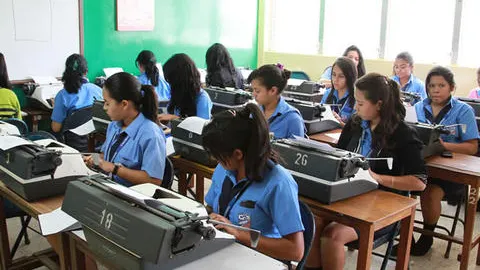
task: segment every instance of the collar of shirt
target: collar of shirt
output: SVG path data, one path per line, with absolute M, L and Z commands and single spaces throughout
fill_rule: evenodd
M 347 88 L 347 90 L 341 98 L 339 98 L 338 93 L 339 93 L 338 90 L 334 89 L 332 90 L 334 91 L 333 96 L 336 98 L 337 102 L 337 103 L 341 101 L 342 100 L 347 99 L 349 96 L 350 91 Z
M 290 111 L 295 110 L 295 108 L 291 106 L 290 107 L 281 95 L 280 98 L 276 108 L 273 114 L 269 117 L 268 121 L 271 122 L 272 122 L 274 118 L 278 116 L 286 113 Z M 260 106 L 261 110 L 264 111 L 264 106 Z
M 397 75 L 393 76 L 393 78 L 392 79 L 398 83 L 402 91 L 406 91 L 413 82 L 414 78 L 414 76 L 415 75 L 411 74 L 407 83 L 402 87 L 401 86 L 400 79 Z
M 431 99 L 429 98 L 427 98 L 422 101 L 424 109 L 433 116 L 433 112 L 431 104 Z M 458 103 L 458 100 L 454 99 L 455 98 L 450 97 L 450 99 L 444 106 L 441 110 L 442 112 L 448 105 L 450 108 L 451 111 Z M 443 115 L 442 119 L 444 119 L 446 115 L 448 112 Z
M 135 137 L 138 132 L 143 124 L 147 120 L 143 114 L 139 113 L 138 115 L 132 122 L 124 131 L 126 132 L 129 137 Z M 122 132 L 122 122 L 120 121 L 114 121 L 115 125 L 114 126 L 115 130 L 115 134 Z

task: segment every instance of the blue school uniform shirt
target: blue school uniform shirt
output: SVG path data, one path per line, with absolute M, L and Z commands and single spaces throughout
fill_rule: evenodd
M 144 170 L 151 178 L 163 179 L 166 159 L 166 145 L 164 133 L 160 127 L 155 123 L 146 118 L 141 112 L 124 131 L 122 129 L 122 121 L 112 121 L 107 128 L 106 136 L 106 140 L 102 147 L 101 152 L 104 153 L 104 159 L 109 162 L 118 163 L 125 167 L 136 170 Z M 112 160 L 109 160 L 110 150 L 115 143 L 122 132 L 124 132 L 128 135 L 113 154 Z M 131 187 L 132 183 L 115 175 L 113 180 L 120 184 Z
M 78 93 L 68 93 L 65 88 L 58 92 L 55 98 L 54 107 L 52 112 L 51 119 L 55 122 L 59 123 L 63 123 L 66 117 L 74 111 L 79 109 L 93 105 L 94 100 L 103 100 L 102 89 L 95 84 L 89 83 L 85 79 L 85 81 L 81 86 Z
M 155 88 L 158 98 L 159 102 L 161 100 L 170 100 L 171 96 L 170 91 L 170 86 L 165 80 L 162 76 L 158 75 L 158 84 Z M 143 73 L 138 76 L 137 77 L 140 83 L 146 85 L 152 85 L 151 80 L 147 77 L 146 73 Z
M 339 98 L 337 90 L 334 90 L 333 97 L 333 101 L 328 103 L 329 104 L 341 104 L 341 106 L 332 106 L 332 111 L 335 111 L 341 117 L 342 121 L 346 123 L 351 117 L 354 112 L 354 108 L 349 105 L 349 98 L 353 98 L 350 94 L 349 95 L 350 91 L 346 91 L 344 95 L 340 98 Z M 325 92 L 322 98 L 321 103 L 322 104 L 327 104 L 327 99 L 329 95 L 332 90 L 332 88 L 328 88 Z
M 250 221 L 250 228 L 259 230 L 263 236 L 271 238 L 280 238 L 286 235 L 304 230 L 299 208 L 298 195 L 298 188 L 297 184 L 289 173 L 282 166 L 269 161 L 270 170 L 267 170 L 262 180 L 258 182 L 253 181 L 237 199 L 234 198 L 227 204 L 232 206 L 227 217 L 233 224 L 242 226 L 247 225 Z M 224 214 L 220 212 L 220 202 L 224 181 L 230 181 L 233 186 L 239 185 L 248 180 L 245 178 L 237 183 L 236 178 L 236 172 L 226 170 L 219 164 L 216 168 L 212 177 L 212 184 L 205 198 L 208 205 L 212 207 L 215 213 Z
M 402 91 L 408 92 L 410 93 L 414 93 L 420 96 L 422 98 L 419 100 L 412 100 L 411 104 L 413 105 L 419 101 L 424 99 L 428 97 L 427 96 L 424 82 L 419 79 L 412 74 L 411 73 L 409 80 L 401 90 Z M 395 81 L 400 85 L 400 78 L 396 75 L 391 78 L 391 79 Z
M 196 102 L 196 116 L 206 119 L 210 119 L 211 117 L 211 112 L 213 105 L 213 104 L 207 92 L 206 92 L 202 89 L 201 88 L 198 94 L 197 93 Z M 174 109 L 174 114 L 178 116 L 180 116 L 180 110 L 177 108 Z
M 324 72 L 321 76 L 321 79 L 327 79 L 331 80 L 332 76 L 332 66 L 330 66 L 326 68 Z
M 415 108 L 418 120 L 418 122 L 424 123 L 445 125 L 462 124 L 466 124 L 466 131 L 464 134 L 460 126 L 453 128 L 453 134 L 442 134 L 441 139 L 446 142 L 459 143 L 474 139 L 478 139 L 479 135 L 476 121 L 473 109 L 467 104 L 454 98 L 450 98 L 450 100 L 439 113 L 437 117 L 439 119 L 433 119 L 433 114 L 431 104 L 431 99 L 427 98 L 422 101 L 415 104 Z
M 268 123 L 270 132 L 273 132 L 276 139 L 289 138 L 294 138 L 294 136 L 305 137 L 305 127 L 303 119 L 300 113 L 297 109 L 286 102 L 282 96 L 281 96 L 274 112 L 267 121 Z M 261 110 L 264 111 L 263 106 L 260 106 Z

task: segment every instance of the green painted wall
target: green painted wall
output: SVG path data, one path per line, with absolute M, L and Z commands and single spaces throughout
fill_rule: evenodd
M 134 61 L 141 50 L 146 49 L 153 51 L 156 55 L 158 61 L 164 63 L 172 54 L 181 52 L 186 53 L 193 58 L 198 67 L 205 67 L 205 54 L 208 47 L 215 42 L 223 43 L 229 50 L 236 66 L 256 67 L 257 57 L 257 0 L 155 0 L 155 27 L 154 31 L 136 32 L 122 32 L 116 31 L 116 0 L 84 0 L 84 13 L 85 53 L 89 66 L 89 76 L 90 80 L 103 74 L 103 67 L 122 67 L 125 71 L 138 74 Z

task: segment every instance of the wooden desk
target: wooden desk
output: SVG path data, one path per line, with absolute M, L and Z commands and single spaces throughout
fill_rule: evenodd
M 0 180 L 0 239 L 2 244 L 0 245 L 1 269 L 31 269 L 39 266 L 38 261 L 27 258 L 22 258 L 12 261 L 11 258 L 6 219 L 4 209 L 4 199 L 8 199 L 32 217 L 38 219 L 38 215 L 49 212 L 61 206 L 63 200 L 63 196 L 59 196 L 41 200 L 34 202 L 28 202 L 9 189 Z M 57 247 L 57 251 L 59 256 L 61 269 L 66 269 L 69 264 L 68 239 L 64 233 L 48 237 L 49 242 Z
M 399 221 L 401 222 L 400 239 L 396 265 L 396 269 L 408 269 L 408 267 L 415 212 L 417 201 L 407 197 L 380 190 L 375 190 L 370 192 L 334 203 L 329 206 L 307 198 L 300 198 L 303 202 L 307 203 L 314 214 L 320 217 L 340 223 L 355 228 L 359 229 L 359 246 L 357 262 L 357 269 L 370 269 L 374 232 L 389 225 Z
M 171 159 L 173 166 L 178 172 L 178 176 L 179 180 L 178 184 L 179 188 L 178 189 L 180 194 L 186 196 L 187 194 L 187 173 L 195 174 L 195 199 L 203 204 L 204 202 L 204 184 L 205 178 L 211 179 L 215 168 L 211 168 L 185 159 L 178 156 L 172 156 Z
M 436 237 L 443 239 L 451 239 L 453 242 L 462 244 L 462 249 L 460 269 L 468 269 L 468 264 L 470 252 L 480 241 L 480 235 L 477 234 L 474 239 L 473 234 L 477 204 L 479 199 L 480 187 L 480 170 L 479 166 L 480 162 L 480 158 L 475 156 L 453 153 L 453 158 L 446 158 L 438 156 L 431 157 L 426 159 L 427 172 L 430 177 L 438 178 L 466 185 L 469 187 L 467 196 L 465 225 L 463 239 L 442 235 L 438 233 L 432 234 Z M 480 244 L 477 253 L 476 265 L 480 265 Z M 425 232 L 420 229 L 416 229 L 416 231 Z
M 25 108 L 21 110 L 28 114 L 27 118 L 31 118 L 32 124 L 32 132 L 34 132 L 38 131 L 38 125 L 39 121 L 44 120 L 50 120 L 52 111 L 41 110 L 37 109 L 29 108 Z
M 329 144 L 334 147 L 336 147 L 338 140 L 329 136 L 325 135 L 328 134 L 332 134 L 330 133 L 336 134 L 340 134 L 342 131 L 342 129 L 334 129 L 336 130 L 332 130 L 324 132 L 311 135 L 309 135 L 309 138 L 316 141 Z

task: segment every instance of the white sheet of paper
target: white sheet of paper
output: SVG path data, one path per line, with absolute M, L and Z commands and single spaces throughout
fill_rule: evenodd
M 169 156 L 175 153 L 174 147 L 173 144 L 173 136 L 171 136 L 166 139 L 166 152 L 167 156 Z
M 195 116 L 191 116 L 193 117 L 188 117 L 179 124 L 178 127 L 179 128 L 190 131 L 196 134 L 201 135 L 204 126 L 208 120 Z
M 117 67 L 113 67 L 109 68 L 104 68 L 103 70 L 105 74 L 105 75 L 107 78 L 110 77 L 110 76 L 120 72 L 123 72 L 123 68 Z
M 335 117 L 331 108 L 331 106 L 327 105 L 325 105 L 325 112 L 322 113 L 322 121 L 329 120 L 333 121 L 337 123 L 339 123 L 339 122 Z
M 297 136 L 294 135 L 295 140 L 305 146 L 317 149 L 330 152 L 336 150 L 331 145 L 324 143 L 312 140 Z
M 127 187 L 117 184 L 110 183 L 106 183 L 105 185 L 128 196 L 128 197 L 141 201 L 143 201 L 147 199 L 151 199 L 150 197 L 146 196 L 145 195 Z
M 378 182 L 372 178 L 368 170 L 364 170 L 361 168 L 360 167 L 358 171 L 353 178 L 354 179 L 363 179 L 374 183 L 378 185 Z
M 240 69 L 240 71 L 244 80 L 247 80 L 249 76 L 253 71 L 254 70 L 246 69 Z
M 305 80 L 297 79 L 293 78 L 290 78 L 289 80 L 288 78 L 287 85 L 296 86 L 298 86 L 302 84 L 304 81 L 305 83 Z
M 206 77 L 207 73 L 206 69 L 198 68 L 199 74 L 200 72 L 200 77 L 201 83 L 206 83 Z
M 75 219 L 63 211 L 59 208 L 58 208 L 49 213 L 39 215 L 38 218 L 41 230 L 43 236 L 45 236 L 65 231 L 73 230 L 81 228 L 81 224 Z
M 34 145 L 34 143 L 20 137 L 14 136 L 2 136 L 0 140 L 0 149 L 5 151 L 18 146 L 25 145 Z
M 68 130 L 71 132 L 76 134 L 80 136 L 83 136 L 89 134 L 94 131 L 95 131 L 95 127 L 92 119 L 82 125 L 74 129 Z
M 418 122 L 418 120 L 416 112 L 415 107 L 410 105 L 406 105 L 405 107 L 406 111 L 405 122 L 416 123 Z
M 62 83 L 54 77 L 52 76 L 30 76 L 35 83 L 43 85 L 46 84 L 57 84 Z
M 326 133 L 325 135 L 334 139 L 338 141 L 340 137 L 341 133 Z
M 74 230 L 73 233 L 86 242 L 87 242 L 83 229 L 81 230 Z

